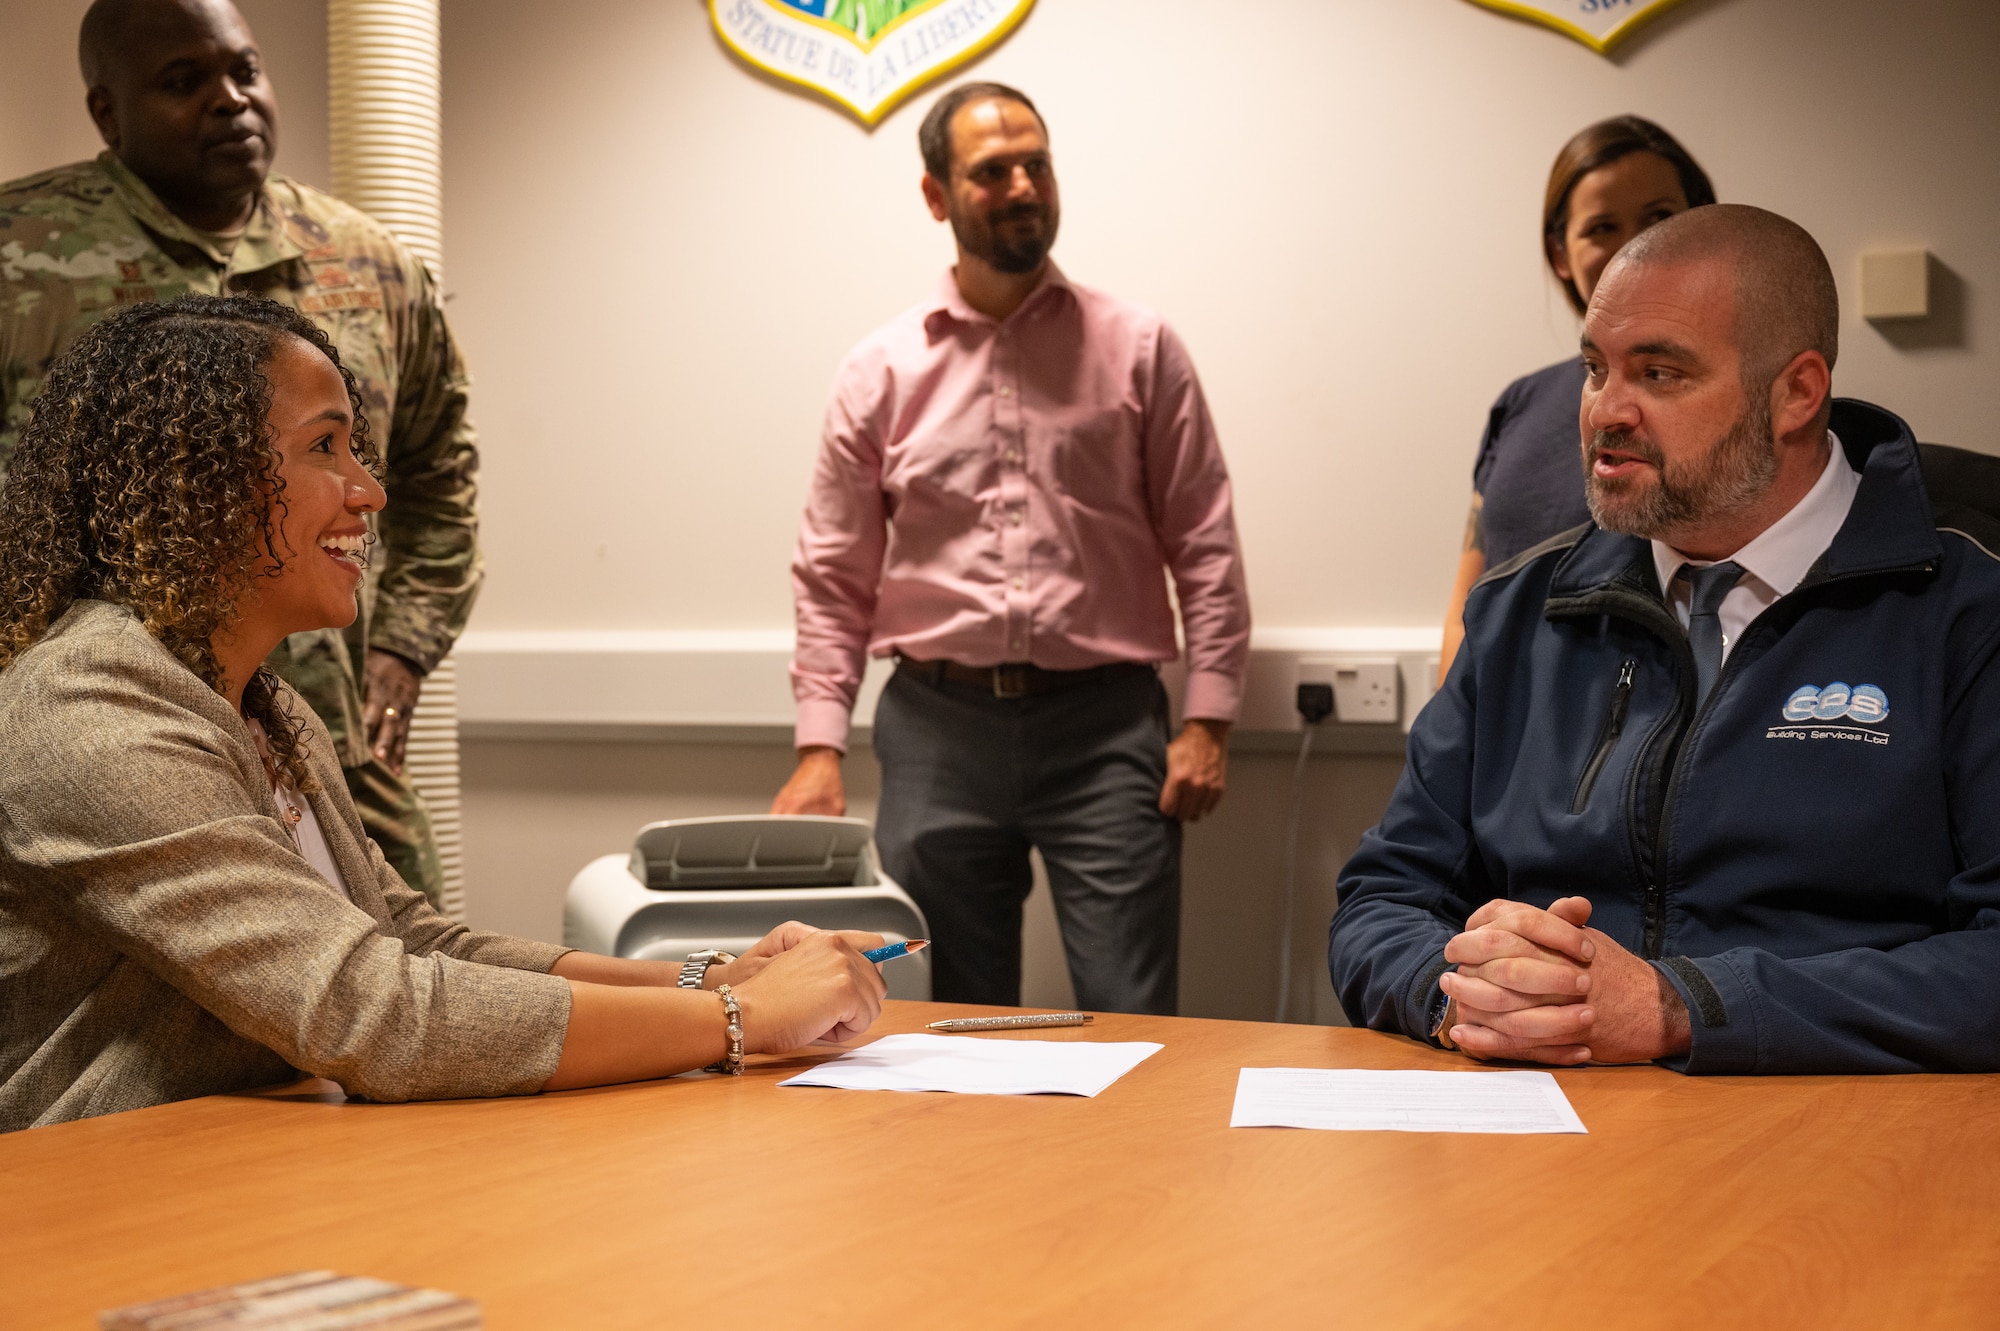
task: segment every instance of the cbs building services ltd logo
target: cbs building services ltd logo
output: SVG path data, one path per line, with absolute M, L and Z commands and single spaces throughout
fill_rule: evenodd
M 1841 681 L 1822 686 L 1802 686 L 1793 692 L 1782 707 L 1782 716 L 1790 725 L 1769 728 L 1766 738 L 1810 740 L 1842 740 L 1887 745 L 1890 736 L 1875 728 L 1887 719 L 1890 709 L 1885 691 L 1872 684 L 1851 686 Z

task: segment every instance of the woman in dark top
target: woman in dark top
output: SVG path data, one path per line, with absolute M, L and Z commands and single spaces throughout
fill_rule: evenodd
M 1475 468 L 1473 499 L 1445 628 L 1439 678 L 1448 670 L 1463 635 L 1462 616 L 1467 591 L 1487 570 L 1588 519 L 1580 457 L 1578 410 L 1585 374 L 1580 357 L 1573 356 L 1511 383 L 1490 411 Z M 1545 196 L 1542 237 L 1544 258 L 1575 311 L 1581 316 L 1604 268 L 1623 245 L 1648 226 L 1691 207 L 1715 202 L 1714 190 L 1702 169 L 1666 130 L 1637 116 L 1621 116 L 1586 127 L 1564 146 L 1553 165 Z

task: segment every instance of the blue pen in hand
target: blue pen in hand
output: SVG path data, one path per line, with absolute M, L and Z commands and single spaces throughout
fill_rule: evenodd
M 886 945 L 863 952 L 864 959 L 878 963 L 915 953 L 929 946 L 930 939 L 916 939 Z

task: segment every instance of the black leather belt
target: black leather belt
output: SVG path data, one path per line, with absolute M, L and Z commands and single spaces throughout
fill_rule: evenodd
M 1052 692 L 1111 679 L 1134 672 L 1152 670 L 1147 664 L 1124 662 L 1073 670 L 1050 670 L 1027 663 L 1009 663 L 988 667 L 974 667 L 948 661 L 922 661 L 898 656 L 898 669 L 909 672 L 932 684 L 949 683 L 989 691 L 996 698 L 1016 698 Z

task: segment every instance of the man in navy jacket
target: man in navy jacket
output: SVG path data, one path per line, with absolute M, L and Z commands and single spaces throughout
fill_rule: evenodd
M 1661 1061 L 1692 1074 L 2000 1070 L 2000 523 L 1926 494 L 1909 428 L 1886 410 L 1830 396 L 1839 308 L 1826 258 L 1802 228 L 1758 209 L 1716 204 L 1673 217 L 1628 244 L 1602 278 L 1586 318 L 1580 429 L 1593 522 L 1492 571 L 1467 600 L 1465 649 L 1412 731 L 1408 764 L 1388 812 L 1344 869 L 1328 949 L 1333 981 L 1350 1019 L 1484 1057 L 1556 1063 Z

